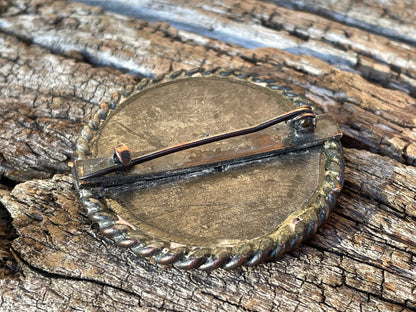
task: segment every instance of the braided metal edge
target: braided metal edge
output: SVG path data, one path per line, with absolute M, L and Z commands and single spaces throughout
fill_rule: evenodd
M 232 247 L 203 248 L 196 246 L 185 246 L 157 239 L 139 230 L 134 231 L 127 225 L 119 221 L 117 216 L 108 207 L 105 201 L 94 196 L 92 191 L 87 189 L 79 190 L 80 198 L 92 223 L 97 224 L 101 233 L 115 242 L 118 246 L 128 249 L 136 255 L 149 258 L 158 263 L 164 265 L 173 264 L 176 268 L 185 269 L 198 268 L 204 270 L 212 270 L 218 268 L 229 270 L 236 268 L 242 265 L 251 266 L 259 264 L 264 261 L 277 258 L 314 234 L 320 226 L 324 224 L 330 212 L 335 205 L 336 199 L 343 185 L 344 161 L 342 157 L 342 147 L 340 142 L 336 140 L 329 140 L 324 143 L 323 152 L 325 157 L 324 170 L 325 178 L 314 195 L 305 207 L 290 214 L 282 224 L 273 232 L 261 237 L 241 242 Z M 90 143 L 96 133 L 114 109 L 128 97 L 159 83 L 191 77 L 218 76 L 231 76 L 236 79 L 248 81 L 278 92 L 296 105 L 310 105 L 316 109 L 309 101 L 294 93 L 290 87 L 280 86 L 271 78 L 243 72 L 231 69 L 227 70 L 219 68 L 208 69 L 199 68 L 186 71 L 181 70 L 151 78 L 143 78 L 135 89 L 127 89 L 122 93 L 114 93 L 110 102 L 101 104 L 99 109 L 83 129 L 76 145 L 78 159 L 86 158 L 90 153 Z

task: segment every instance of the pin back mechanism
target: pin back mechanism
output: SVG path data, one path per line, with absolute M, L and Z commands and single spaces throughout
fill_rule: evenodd
M 202 138 L 178 144 L 148 153 L 131 153 L 129 147 L 125 144 L 121 143 L 114 147 L 114 154 L 109 157 L 75 160 L 73 170 L 79 188 L 94 186 L 113 186 L 120 185 L 141 179 L 149 180 L 200 170 L 207 167 L 243 162 L 304 149 L 318 145 L 331 138 L 340 138 L 342 133 L 339 127 L 329 114 L 315 115 L 310 106 L 305 105 L 253 126 Z M 208 149 L 196 156 L 192 150 L 202 145 L 213 146 L 212 150 Z M 225 140 L 230 143 L 218 147 L 213 145 Z M 239 144 L 243 139 L 246 144 Z M 285 121 L 286 125 L 278 125 Z

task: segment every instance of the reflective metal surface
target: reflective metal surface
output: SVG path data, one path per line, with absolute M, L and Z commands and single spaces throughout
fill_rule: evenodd
M 254 265 L 290 249 L 298 242 L 314 233 L 325 220 L 343 184 L 343 165 L 340 142 L 341 132 L 330 116 L 321 114 L 312 107 L 316 115 L 316 131 L 299 133 L 290 125 L 280 124 L 249 135 L 211 143 L 175 153 L 137 165 L 127 171 L 114 173 L 98 178 L 90 184 L 77 181 L 81 198 L 92 221 L 98 224 L 103 234 L 110 237 L 121 246 L 129 248 L 138 255 L 152 258 L 160 264 L 172 264 L 181 268 L 213 269 L 219 267 L 231 269 L 243 264 Z M 106 121 L 91 122 L 78 143 L 79 159 L 74 168 L 75 176 L 79 177 L 109 165 L 114 146 L 125 143 L 133 153 L 143 154 L 179 143 L 251 126 L 309 103 L 292 92 L 278 86 L 270 79 L 234 72 L 217 71 L 213 73 L 200 71 L 183 72 L 166 75 L 154 82 L 144 81 L 138 86 L 139 91 L 126 98 L 115 96 L 116 101 L 107 104 L 115 109 L 102 109 Z

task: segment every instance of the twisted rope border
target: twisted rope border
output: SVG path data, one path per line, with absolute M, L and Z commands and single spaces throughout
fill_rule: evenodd
M 325 158 L 324 178 L 319 186 L 318 190 L 305 206 L 289 215 L 274 232 L 254 239 L 242 241 L 232 247 L 205 248 L 197 246 L 190 246 L 175 248 L 173 243 L 154 238 L 139 230 L 134 231 L 126 225 L 117 223 L 118 217 L 110 210 L 105 201 L 94 196 L 91 190 L 85 189 L 79 190 L 80 198 L 92 223 L 97 224 L 101 233 L 115 242 L 118 246 L 128 249 L 138 256 L 151 258 L 157 263 L 165 265 L 173 264 L 176 268 L 185 269 L 198 268 L 204 270 L 212 270 L 218 268 L 229 270 L 236 268 L 242 265 L 253 266 L 266 260 L 273 259 L 294 248 L 297 244 L 313 235 L 326 220 L 343 185 L 344 161 L 342 157 L 342 146 L 338 140 L 329 140 L 324 143 L 323 150 Z M 218 68 L 208 69 L 199 68 L 186 71 L 181 70 L 151 78 L 144 78 L 138 84 L 135 91 L 132 87 L 121 92 L 114 93 L 110 102 L 101 104 L 99 109 L 83 129 L 76 145 L 78 159 L 86 159 L 90 153 L 90 142 L 110 114 L 114 111 L 117 106 L 130 96 L 157 84 L 169 81 L 192 77 L 211 76 L 224 77 L 231 76 L 237 79 L 251 82 L 275 91 L 298 106 L 309 105 L 316 109 L 310 102 L 294 93 L 290 87 L 280 86 L 271 78 L 243 72 Z

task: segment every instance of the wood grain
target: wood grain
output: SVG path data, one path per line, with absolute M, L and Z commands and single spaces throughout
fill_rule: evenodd
M 161 309 L 176 310 L 186 309 L 193 310 L 267 310 L 280 308 L 290 310 L 297 306 L 303 310 L 354 310 L 364 305 L 370 310 L 378 306 L 382 310 L 398 310 L 416 307 L 415 282 L 415 263 L 413 258 L 416 248 L 413 238 L 416 234 L 415 219 L 414 187 L 387 202 L 384 197 L 397 191 L 391 187 L 393 181 L 398 184 L 416 179 L 415 167 L 408 167 L 388 158 L 353 149 L 347 149 L 345 154 L 347 163 L 346 176 L 346 186 L 331 217 L 315 238 L 279 260 L 252 268 L 244 268 L 229 272 L 221 270 L 209 273 L 198 271 L 180 271 L 173 268 L 164 268 L 135 257 L 131 252 L 115 247 L 104 238 L 96 236 L 96 231 L 91 228 L 83 215 L 74 190 L 71 177 L 59 175 L 50 180 L 36 180 L 20 184 L 8 195 L 1 200 L 10 213 L 18 236 L 13 242 L 13 250 L 18 259 L 37 273 L 31 276 L 42 289 L 41 275 L 57 280 L 64 279 L 68 288 L 88 284 L 92 291 L 100 292 L 103 286 L 114 289 L 133 300 L 139 298 L 143 306 L 155 306 Z M 10 286 L 6 282 L 3 286 L 23 293 L 29 281 L 23 280 Z M 357 186 L 364 184 L 368 187 L 357 191 Z M 124 309 L 135 309 L 126 305 Z M 374 166 L 374 161 L 382 167 Z M 47 299 L 42 304 L 50 304 Z M 48 282 L 44 287 L 50 287 Z
M 163 1 L 142 2 L 107 1 L 102 9 L 74 1 L 0 1 L 0 260 L 1 310 L 24 310 L 145 311 L 187 310 L 194 311 L 412 311 L 416 310 L 416 89 L 415 8 L 403 1 L 334 2 L 325 0 L 260 2 L 256 1 Z M 83 213 L 67 167 L 82 127 L 101 102 L 109 100 L 114 92 L 132 89 L 141 78 L 179 69 L 203 66 L 234 67 L 270 76 L 298 91 L 335 117 L 343 129 L 346 163 L 345 186 L 327 223 L 313 239 L 277 261 L 229 272 L 220 270 L 209 273 L 165 268 L 135 257 L 130 251 L 117 248 L 90 225 Z

